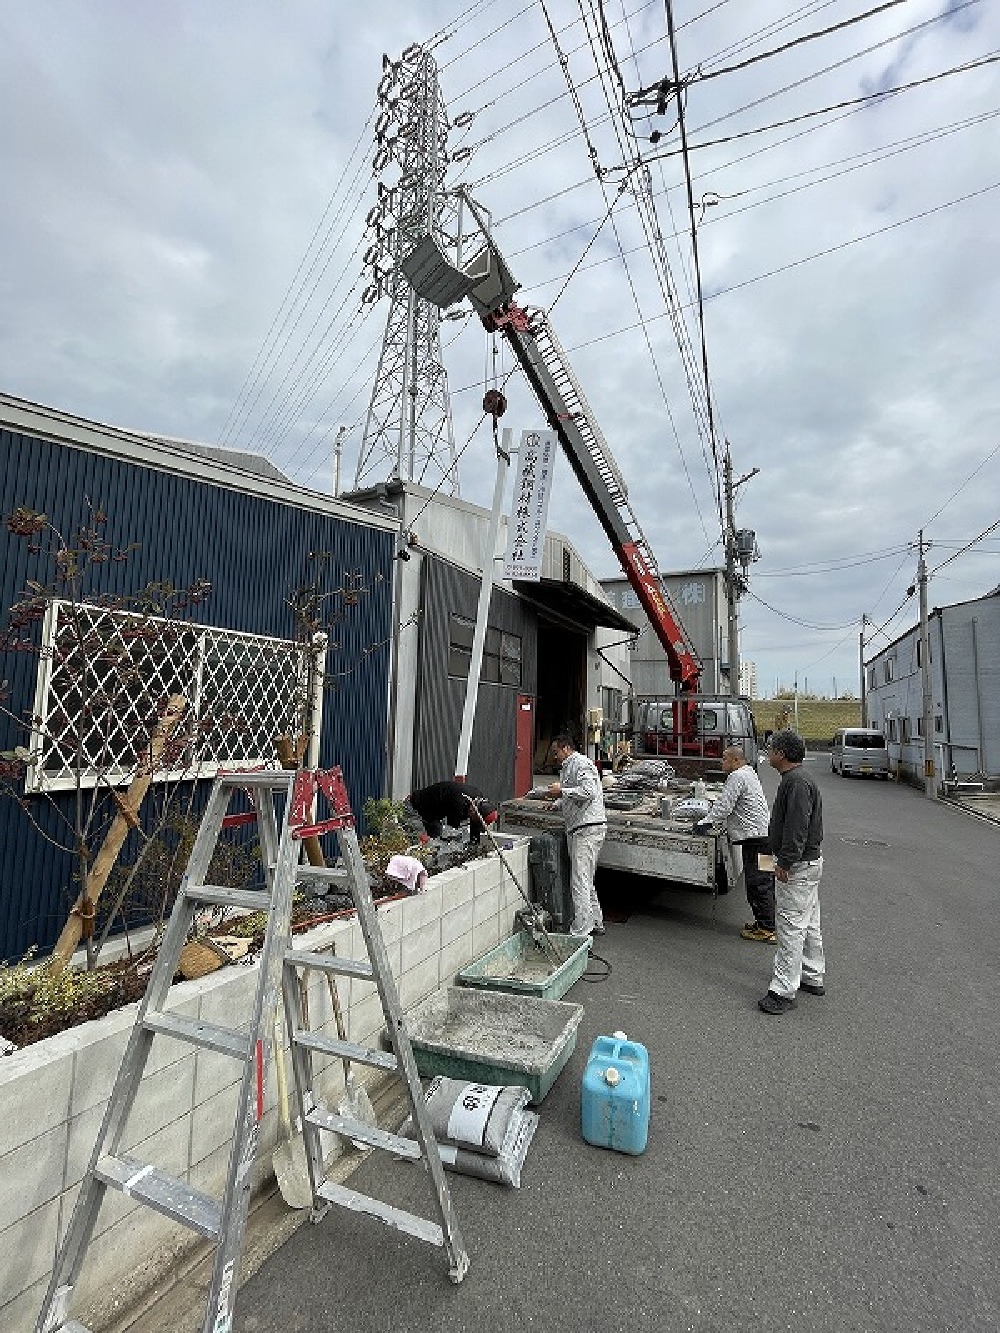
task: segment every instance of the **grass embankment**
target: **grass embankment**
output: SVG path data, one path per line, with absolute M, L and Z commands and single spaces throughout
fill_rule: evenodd
M 858 700 L 805 699 L 800 697 L 797 704 L 798 722 L 797 728 L 795 722 L 795 705 L 793 700 L 783 699 L 755 701 L 752 706 L 759 736 L 768 730 L 776 730 L 788 726 L 798 730 L 807 743 L 829 743 L 839 728 L 861 725 L 861 706 Z

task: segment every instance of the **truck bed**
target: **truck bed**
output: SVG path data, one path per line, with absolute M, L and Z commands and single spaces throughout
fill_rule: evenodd
M 689 821 L 673 820 L 660 814 L 660 796 L 651 794 L 640 798 L 635 807 L 626 811 L 607 808 L 608 832 L 598 860 L 599 867 L 700 887 L 716 893 L 724 893 L 740 881 L 742 872 L 727 834 L 711 835 L 693 833 Z M 538 833 L 562 833 L 565 826 L 561 812 L 549 809 L 542 800 L 522 798 L 505 802 L 500 806 L 501 826 L 505 831 L 529 837 Z

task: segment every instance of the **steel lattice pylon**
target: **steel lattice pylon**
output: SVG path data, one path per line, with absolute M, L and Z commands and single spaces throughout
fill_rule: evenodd
M 459 486 L 446 371 L 441 358 L 439 309 L 415 294 L 400 269 L 400 261 L 427 232 L 443 238 L 445 220 L 455 209 L 445 198 L 447 122 L 434 59 L 419 46 L 412 46 L 398 62 L 388 62 L 378 89 L 381 112 L 376 127 L 375 173 L 398 169 L 398 178 L 390 188 L 379 180 L 378 202 L 367 217 L 376 239 L 364 257 L 374 268 L 373 281 L 364 294 L 369 301 L 388 295 L 390 306 L 355 475 L 355 489 L 393 477 L 436 486 L 457 497 Z

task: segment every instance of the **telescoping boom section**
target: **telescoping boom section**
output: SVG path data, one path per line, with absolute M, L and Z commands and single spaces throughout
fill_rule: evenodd
M 544 311 L 520 308 L 512 299 L 519 286 L 491 240 L 482 209 L 464 192 L 460 192 L 477 225 L 479 248 L 467 265 L 459 266 L 449 261 L 432 235 L 426 235 L 402 262 L 402 270 L 418 295 L 445 309 L 468 297 L 488 330 L 500 330 L 510 345 L 601 524 L 622 567 L 666 653 L 671 677 L 684 693 L 698 690 L 702 666 L 664 587 L 654 555 L 628 499 L 627 486 Z

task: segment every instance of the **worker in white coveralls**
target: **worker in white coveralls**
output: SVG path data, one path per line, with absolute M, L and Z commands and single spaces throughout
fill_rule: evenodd
M 602 909 L 593 883 L 597 860 L 606 835 L 607 821 L 600 777 L 595 765 L 586 755 L 577 751 L 571 737 L 564 733 L 556 736 L 552 743 L 552 751 L 560 766 L 559 780 L 549 785 L 547 795 L 556 798 L 553 805 L 564 814 L 571 867 L 571 891 L 574 918 L 570 934 L 580 937 L 605 933 Z

